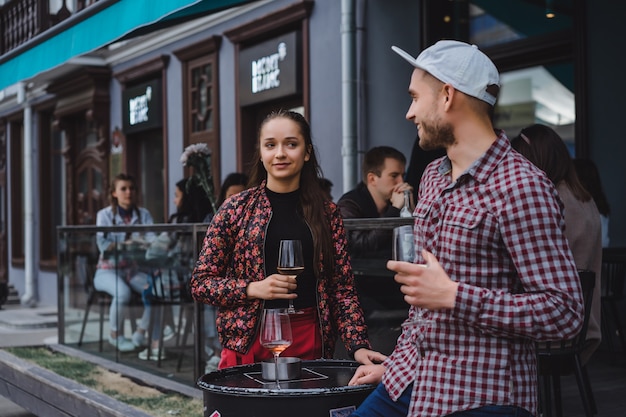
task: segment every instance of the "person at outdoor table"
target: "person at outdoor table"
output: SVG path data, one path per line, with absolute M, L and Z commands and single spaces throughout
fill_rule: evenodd
M 146 259 L 157 262 L 153 271 L 159 275 L 153 276 L 152 286 L 148 287 L 144 293 L 144 300 L 147 304 L 156 299 L 153 295 L 171 297 L 176 293 L 171 293 L 173 286 L 185 285 L 185 291 L 195 259 L 196 253 L 193 248 L 190 236 L 175 233 L 162 232 L 150 245 L 146 253 Z M 167 223 L 176 224 L 209 222 L 212 212 L 211 204 L 202 187 L 192 181 L 191 177 L 187 177 L 180 180 L 175 184 L 173 201 L 177 211 L 170 215 Z M 146 360 L 158 360 L 160 351 L 160 360 L 166 359 L 167 355 L 164 349 L 159 349 L 159 339 L 163 330 L 163 341 L 167 341 L 174 337 L 175 333 L 173 329 L 175 326 L 171 306 L 167 305 L 164 307 L 162 324 L 158 314 L 153 317 L 151 348 L 150 355 L 148 355 L 148 348 L 139 353 L 139 359 Z M 158 294 L 162 291 L 166 294 Z
M 287 308 L 289 299 L 294 300 L 295 308 L 303 313 L 291 315 L 294 341 L 282 355 L 307 359 L 332 358 L 337 334 L 341 337 L 347 351 L 361 364 L 384 360 L 385 355 L 371 350 L 363 315 L 355 289 L 342 219 L 335 204 L 326 198 L 319 183 L 320 171 L 312 141 L 310 127 L 303 115 L 290 111 L 281 110 L 269 114 L 261 124 L 258 134 L 258 147 L 250 177 L 252 187 L 230 198 L 219 208 L 208 229 L 191 281 L 192 296 L 198 301 L 218 306 L 217 328 L 223 348 L 219 368 L 258 362 L 272 357 L 271 353 L 260 345 L 258 332 L 262 310 L 266 308 Z M 277 274 L 279 243 L 282 239 L 298 239 L 302 241 L 306 271 L 297 276 Z
M 234 172 L 227 175 L 227 176 L 222 183 L 217 203 L 218 207 L 222 205 L 228 198 L 246 189 L 249 180 L 247 175 L 243 173 L 238 172 Z
M 394 350 L 385 363 L 358 367 L 349 385 L 381 382 L 352 416 L 531 416 L 537 413 L 536 342 L 570 339 L 581 330 L 583 318 L 583 302 L 578 273 L 564 233 L 564 221 L 556 190 L 546 175 L 513 149 L 504 133 L 493 129 L 491 118 L 499 88 L 499 75 L 494 63 L 475 46 L 456 41 L 439 41 L 414 58 L 397 47 L 392 49 L 414 67 L 409 86 L 411 104 L 405 117 L 418 128 L 421 147 L 425 149 L 446 148 L 446 155 L 429 164 L 421 180 L 414 227 L 417 262 L 388 261 L 410 310 Z M 419 309 L 427 321 L 419 323 Z
M 400 217 L 401 210 L 405 205 L 404 191 L 408 191 L 412 194 L 414 189 L 402 179 L 405 173 L 406 159 L 402 153 L 396 149 L 388 146 L 380 146 L 370 149 L 364 156 L 362 166 L 362 180 L 355 189 L 347 192 L 339 199 L 337 204 L 344 219 L 361 218 L 375 218 Z M 391 229 L 375 229 L 373 230 L 355 230 L 350 232 L 348 236 L 349 250 L 353 257 L 364 257 L 382 255 L 388 258 L 391 252 Z M 412 207 L 408 207 L 410 213 Z
M 144 305 L 144 310 L 138 326 L 130 340 L 124 337 L 124 313 L 131 298 L 131 290 L 141 295 L 148 284 L 148 277 L 146 273 L 139 271 L 136 259 L 132 259 L 125 256 L 136 246 L 151 242 L 155 237 L 153 233 L 146 233 L 143 237 L 137 232 L 132 233 L 122 232 L 97 232 L 96 239 L 100 255 L 94 279 L 94 286 L 96 290 L 106 292 L 112 296 L 109 318 L 110 324 L 109 343 L 122 352 L 130 351 L 147 344 L 145 335 L 149 324 L 150 312 L 149 305 Z M 112 226 L 146 224 L 153 224 L 152 216 L 146 208 L 136 206 L 136 186 L 134 178 L 129 175 L 121 173 L 114 178 L 111 184 L 110 195 L 110 205 L 98 211 L 96 222 L 97 226 Z
M 208 357 L 205 367 L 205 372 L 208 373 L 217 370 L 220 362 L 222 349 L 217 332 L 216 321 L 217 307 L 208 304 L 204 306 L 204 323 L 205 341 L 205 352 Z M 248 175 L 238 172 L 233 172 L 226 176 L 221 186 L 217 201 L 217 207 L 221 206 L 228 198 L 242 191 L 247 187 L 248 181 Z
M 511 143 L 514 148 L 545 173 L 555 186 L 564 207 L 565 229 L 565 234 L 578 269 L 589 270 L 595 272 L 595 283 L 587 332 L 585 346 L 581 354 L 581 361 L 585 364 L 601 343 L 601 279 L 602 257 L 602 230 L 599 212 L 592 197 L 579 180 L 573 161 L 563 140 L 554 130 L 547 126 L 539 124 L 535 124 L 521 130 L 518 136 L 512 139 Z

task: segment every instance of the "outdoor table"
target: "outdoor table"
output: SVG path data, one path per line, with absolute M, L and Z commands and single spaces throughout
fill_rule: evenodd
M 374 385 L 347 386 L 349 381 L 359 364 L 353 361 L 333 360 L 302 361 L 302 370 L 299 380 L 280 380 L 280 390 L 276 388 L 276 382 L 263 379 L 261 375 L 261 364 L 259 363 L 222 369 L 202 376 L 198 381 L 198 385 L 203 391 L 205 417 L 291 417 L 295 415 L 299 417 L 346 417 L 375 389 Z

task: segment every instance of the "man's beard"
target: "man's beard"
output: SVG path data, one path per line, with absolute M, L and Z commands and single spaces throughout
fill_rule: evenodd
M 419 146 L 424 150 L 446 149 L 451 146 L 456 142 L 453 132 L 452 125 L 448 124 L 440 125 L 436 123 L 432 125 L 424 122 L 420 123 L 420 137 Z

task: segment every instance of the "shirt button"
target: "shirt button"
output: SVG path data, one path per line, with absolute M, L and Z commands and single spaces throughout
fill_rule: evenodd
M 437 217 L 433 217 L 431 221 L 432 224 L 436 224 L 438 223 L 438 219 Z

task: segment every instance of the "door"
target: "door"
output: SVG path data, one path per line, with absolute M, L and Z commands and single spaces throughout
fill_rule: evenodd
M 163 136 L 160 129 L 153 129 L 142 132 L 131 134 L 127 136 L 127 145 L 128 149 L 127 164 L 127 172 L 135 178 L 138 188 L 138 204 L 146 209 L 150 212 L 155 223 L 161 223 L 165 222 L 165 207 L 167 200 L 165 194 Z

